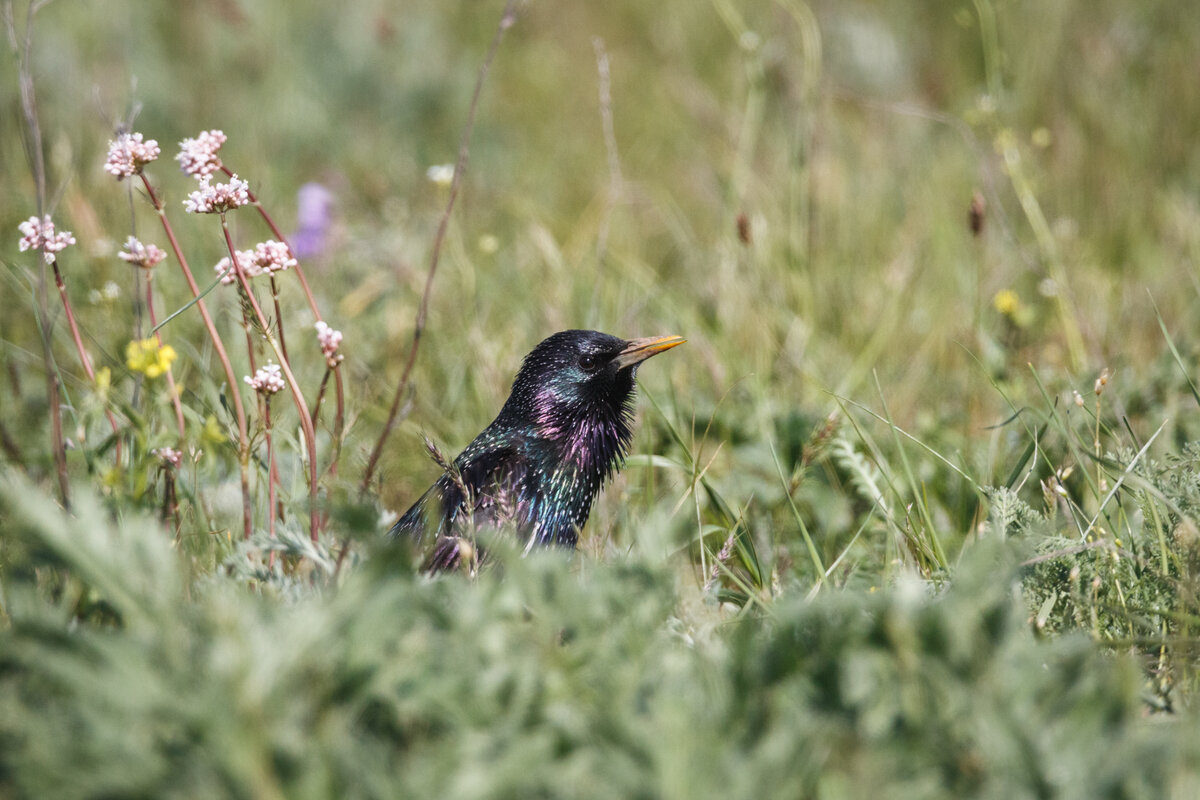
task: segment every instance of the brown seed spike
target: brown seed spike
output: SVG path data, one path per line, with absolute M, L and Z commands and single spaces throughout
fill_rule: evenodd
M 749 219 L 745 213 L 739 213 L 736 219 L 736 228 L 739 241 L 746 246 L 752 244 L 752 233 Z
M 978 191 L 974 191 L 972 199 L 969 208 L 968 219 L 969 227 L 973 236 L 978 237 L 982 234 L 984 226 L 986 207 L 986 201 L 983 195 Z

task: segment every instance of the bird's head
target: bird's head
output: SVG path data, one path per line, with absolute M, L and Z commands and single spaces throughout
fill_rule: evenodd
M 526 358 L 514 382 L 512 392 L 502 414 L 512 423 L 525 425 L 539 439 L 557 444 L 560 454 L 576 465 L 599 467 L 606 474 L 622 454 L 631 435 L 631 418 L 635 373 L 641 363 L 652 356 L 685 342 L 680 336 L 665 336 L 627 340 L 595 331 L 567 330 L 555 334 L 542 341 Z

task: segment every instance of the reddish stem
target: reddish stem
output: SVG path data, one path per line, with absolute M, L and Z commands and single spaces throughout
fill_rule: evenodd
M 275 477 L 276 467 L 272 435 L 272 425 L 270 413 L 271 399 L 270 395 L 264 395 L 263 414 L 268 461 L 268 527 L 269 537 L 273 539 L 276 537 L 275 526 L 276 508 L 276 481 Z M 276 552 L 272 550 L 269 556 L 269 566 L 274 567 Z
M 142 180 L 152 204 L 159 216 L 166 234 L 194 298 L 200 314 L 213 343 L 215 352 L 223 367 L 237 422 L 239 437 L 239 464 L 243 506 L 244 537 L 249 538 L 252 531 L 252 510 L 248 478 L 248 464 L 249 454 L 246 416 L 236 377 L 220 336 L 201 296 L 199 288 L 190 270 L 171 226 L 167 219 L 163 205 L 148 179 L 142 174 Z
M 318 493 L 315 432 L 309 411 L 298 383 L 291 370 L 290 366 L 270 328 L 259 304 L 249 285 L 248 279 L 237 258 L 226 219 L 222 213 L 221 220 L 222 229 L 238 281 L 246 300 L 254 312 L 266 338 L 274 351 L 293 397 L 300 418 L 309 459 L 310 527 L 310 537 L 314 543 L 318 540 L 318 520 L 317 497 Z
M 66 292 L 64 282 L 56 260 L 51 263 L 56 285 L 65 310 L 66 317 L 81 363 L 90 382 L 95 385 L 95 375 L 90 358 L 86 352 L 74 314 Z M 119 433 L 119 427 L 115 417 L 110 409 L 106 407 L 105 412 L 113 431 L 115 438 L 115 453 L 116 461 L 120 463 L 122 448 Z
M 296 261 L 295 271 L 315 320 L 319 323 L 323 318 L 294 248 L 254 192 L 247 186 L 247 195 L 276 239 L 287 247 L 290 257 Z M 343 379 L 339 369 L 333 368 L 337 400 L 334 428 L 335 450 L 330 469 L 330 475 L 336 475 L 338 462 L 340 458 L 342 434 L 344 430 L 345 412 Z M 281 314 L 278 302 L 274 276 L 272 276 L 272 290 L 275 297 L 275 308 L 280 327 L 280 345 L 286 356 L 286 345 L 284 341 Z M 222 163 L 221 168 L 227 177 L 232 177 L 234 173 Z M 313 422 L 314 430 L 317 423 L 317 412 L 314 411 Z
M 247 193 L 251 202 L 257 209 L 260 215 L 271 230 L 276 240 L 282 242 L 287 248 L 291 257 L 297 261 L 295 268 L 296 273 L 313 314 L 317 322 L 322 320 L 320 312 L 295 252 L 288 240 L 281 231 L 252 190 L 247 187 Z M 234 175 L 227 166 L 222 164 L 221 169 L 229 178 Z

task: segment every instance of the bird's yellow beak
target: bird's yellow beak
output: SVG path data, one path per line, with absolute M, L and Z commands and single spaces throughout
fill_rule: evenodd
M 614 360 L 619 370 L 636 365 L 649 358 L 659 353 L 685 343 L 686 339 L 676 335 L 669 336 L 650 337 L 628 340 L 625 347 Z

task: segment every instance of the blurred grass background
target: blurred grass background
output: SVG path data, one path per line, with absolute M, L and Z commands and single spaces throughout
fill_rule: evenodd
M 1180 2 L 774 2 L 522 4 L 484 86 L 466 179 L 437 275 L 409 413 L 390 440 L 368 510 L 354 507 L 357 484 L 403 366 L 445 192 L 425 172 L 455 159 L 476 72 L 501 13 L 502 3 L 244 1 L 87 4 L 58 0 L 37 16 L 33 67 L 57 224 L 80 239 L 60 260 L 93 357 L 126 390 L 135 384 L 120 355 L 132 335 L 132 272 L 114 253 L 131 231 L 158 242 L 157 220 L 141 196 L 100 169 L 115 126 L 126 123 L 163 144 L 164 158 L 150 167 L 196 271 L 204 274 L 224 251 L 216 224 L 179 213 L 190 182 L 173 167 L 174 142 L 214 127 L 230 135 L 221 155 L 290 231 L 298 187 L 316 180 L 337 197 L 331 247 L 305 265 L 327 319 L 344 333 L 351 423 L 338 480 L 326 482 L 343 533 L 369 540 L 436 477 L 422 434 L 457 452 L 496 414 L 522 356 L 553 330 L 586 326 L 625 336 L 682 333 L 690 343 L 641 371 L 640 422 L 634 460 L 593 511 L 583 546 L 600 572 L 643 561 L 673 588 L 682 625 L 719 625 L 732 611 L 707 590 L 713 556 L 732 533 L 738 549 L 718 579 L 724 601 L 764 611 L 820 586 L 846 587 L 851 605 L 910 572 L 940 588 L 974 541 L 994 531 L 1017 540 L 1024 558 L 1054 556 L 1019 574 L 1030 621 L 1044 632 L 1078 630 L 1141 657 L 1149 705 L 1188 706 L 1196 683 L 1197 547 L 1200 418 L 1196 397 L 1200 224 L 1200 98 L 1195 91 L 1200 19 Z M 0 229 L 8 231 L 0 330 L 6 465 L 52 491 L 50 437 L 31 290 L 36 263 L 16 252 L 16 225 L 36 211 L 24 155 L 14 61 L 1 71 Z M 199 577 L 231 555 L 230 453 L 201 428 L 210 415 L 224 425 L 217 368 L 193 313 L 164 328 L 192 414 L 189 443 L 208 451 L 180 480 L 189 486 L 183 540 Z M 73 477 L 104 488 L 108 513 L 119 519 L 156 506 L 154 478 L 145 462 L 108 472 L 83 455 L 104 432 L 60 318 L 54 346 L 67 387 Z M 604 143 L 596 38 L 610 62 L 615 154 Z M 165 311 L 184 305 L 187 293 L 171 261 L 154 278 Z M 148 394 L 145 451 L 168 429 L 161 394 Z M 231 215 L 239 247 L 267 235 L 250 212 Z M 296 286 L 285 286 L 289 331 L 312 323 Z M 228 343 L 238 341 L 235 303 L 215 301 Z M 0 567 L 22 575 L 24 544 L 0 552 Z M 302 383 L 314 388 L 322 366 L 317 358 L 300 366 Z M 985 207 L 979 236 L 967 222 L 974 197 Z M 1099 401 L 1092 386 L 1105 367 L 1113 373 Z

